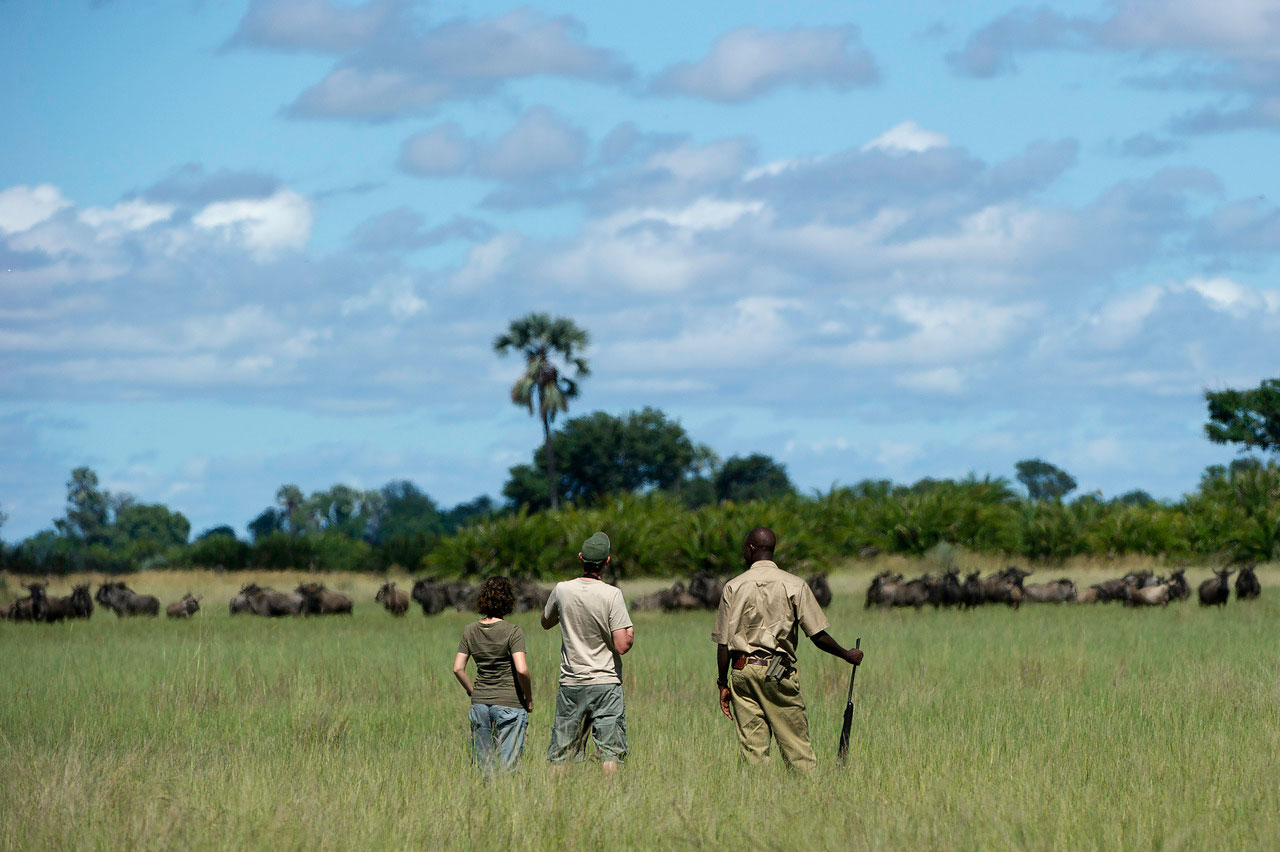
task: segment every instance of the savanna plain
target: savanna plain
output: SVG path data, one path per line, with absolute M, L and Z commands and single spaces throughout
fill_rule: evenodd
M 248 579 L 288 589 L 303 575 L 145 572 L 127 577 L 131 587 L 171 602 L 188 590 L 203 594 L 202 611 L 189 622 L 116 618 L 99 607 L 90 621 L 50 625 L 0 623 L 0 848 L 357 848 L 1134 849 L 1277 848 L 1280 840 L 1280 567 L 1262 567 L 1263 597 L 1210 610 L 1191 602 L 1137 611 L 1111 605 L 987 606 L 974 611 L 863 610 L 862 593 L 882 561 L 833 573 L 832 633 L 844 644 L 860 635 L 867 657 L 857 677 L 852 748 L 847 767 L 834 760 L 850 669 L 805 643 L 798 663 L 820 768 L 805 777 L 775 765 L 751 771 L 738 764 L 732 724 L 717 711 L 711 612 L 635 613 L 636 646 L 624 660 L 630 758 L 620 777 L 606 781 L 592 764 L 553 777 L 544 761 L 559 655 L 559 633 L 541 631 L 535 612 L 511 616 L 526 631 L 536 702 L 520 772 L 487 784 L 471 769 L 465 697 L 449 670 L 466 613 L 392 618 L 371 600 L 381 576 L 329 576 L 327 583 L 356 597 L 355 616 L 269 620 L 227 614 L 226 601 Z M 1076 563 L 1036 573 L 1090 583 L 1124 573 L 1130 565 Z M 49 591 L 65 595 L 77 577 L 55 580 Z M 623 584 L 629 599 L 660 584 Z M 1187 571 L 1193 586 L 1208 575 L 1208 565 Z

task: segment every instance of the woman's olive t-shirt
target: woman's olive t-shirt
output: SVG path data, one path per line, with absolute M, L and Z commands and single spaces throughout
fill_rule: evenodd
M 473 686 L 472 703 L 518 708 L 522 706 L 516 688 L 514 667 L 511 656 L 514 652 L 525 652 L 525 639 L 520 627 L 504 620 L 487 623 L 475 622 L 465 628 L 457 651 L 468 655 L 475 661 L 477 674 Z

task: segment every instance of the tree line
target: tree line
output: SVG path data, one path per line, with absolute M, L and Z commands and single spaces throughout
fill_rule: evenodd
M 95 472 L 84 466 L 71 472 L 64 515 L 50 528 L 13 545 L 0 544 L 0 569 L 20 573 L 120 572 L 155 567 L 388 571 L 392 566 L 451 574 L 482 573 L 497 567 L 536 574 L 583 530 L 638 528 L 672 540 L 667 550 L 645 544 L 653 563 L 638 570 L 668 573 L 699 565 L 714 568 L 734 549 L 742 531 L 711 534 L 749 505 L 757 525 L 776 515 L 775 528 L 812 529 L 813 535 L 787 536 L 805 557 L 830 563 L 868 549 L 918 554 L 942 544 L 1053 561 L 1077 554 L 1217 555 L 1233 560 L 1280 557 L 1280 472 L 1252 456 L 1206 470 L 1197 490 L 1178 501 L 1158 501 L 1138 489 L 1108 501 L 1089 493 L 1067 502 L 1077 483 L 1067 471 L 1040 458 L 1020 460 L 1014 470 L 1025 496 L 1004 478 L 924 479 L 909 485 L 871 480 L 809 496 L 798 494 L 783 465 L 765 454 L 722 458 L 658 409 L 645 408 L 618 416 L 598 411 L 553 425 L 581 393 L 580 381 L 590 375 L 587 332 L 566 318 L 537 313 L 515 320 L 493 343 L 496 354 L 519 353 L 525 362 L 510 390 L 510 400 L 539 419 L 543 440 L 528 463 L 511 467 L 500 505 L 486 496 L 445 509 L 408 479 L 368 491 L 341 484 L 307 495 L 296 484 L 282 484 L 272 502 L 247 522 L 245 539 L 230 525 L 218 525 L 192 538 L 189 520 L 177 511 L 102 488 Z M 1255 389 L 1206 391 L 1209 440 L 1264 452 L 1280 452 L 1280 379 L 1268 379 Z

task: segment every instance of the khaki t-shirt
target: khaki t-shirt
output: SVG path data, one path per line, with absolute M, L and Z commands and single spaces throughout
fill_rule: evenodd
M 611 633 L 632 626 L 621 591 L 616 587 L 600 581 L 578 578 L 558 583 L 550 593 L 543 615 L 548 618 L 558 617 L 561 625 L 562 649 L 560 680 L 561 685 L 621 684 L 621 658 L 611 648 Z
M 458 651 L 468 655 L 475 661 L 477 674 L 473 686 L 472 703 L 518 708 L 522 706 L 516 689 L 514 665 L 511 654 L 525 651 L 525 639 L 520 627 L 504 620 L 488 623 L 474 622 L 464 628 Z
M 730 580 L 724 588 L 711 638 L 718 644 L 724 644 L 732 651 L 758 653 L 785 652 L 793 662 L 796 658 L 797 623 L 809 637 L 826 630 L 829 623 L 807 583 L 801 578 L 782 570 L 773 561 L 764 560 L 753 563 L 748 570 Z

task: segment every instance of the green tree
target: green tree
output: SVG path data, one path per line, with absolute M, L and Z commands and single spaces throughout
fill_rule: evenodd
M 1016 478 L 1027 490 L 1031 500 L 1059 500 L 1076 488 L 1077 482 L 1070 474 L 1050 463 L 1037 458 L 1019 461 L 1016 465 Z
M 99 487 L 99 480 L 95 472 L 86 466 L 72 470 L 71 478 L 67 483 L 67 504 L 65 517 L 55 521 L 55 527 L 62 536 L 77 540 L 85 545 L 104 544 L 109 540 L 111 498 L 109 493 Z
M 253 541 L 256 542 L 276 533 L 283 532 L 283 520 L 280 511 L 272 507 L 265 509 L 257 516 L 247 524 L 247 528 Z
M 114 525 L 117 541 L 124 544 L 151 542 L 160 549 L 187 543 L 191 524 L 184 515 L 159 504 L 141 504 L 131 503 L 118 510 Z
M 198 542 L 214 536 L 220 536 L 236 538 L 236 533 L 233 527 L 224 524 L 212 527 L 204 531 L 197 536 L 194 541 Z
M 1252 449 L 1275 452 L 1280 450 L 1280 379 L 1264 379 L 1258 388 L 1240 390 L 1204 391 L 1210 421 L 1205 426 L 1206 435 L 1212 442 L 1220 444 L 1238 444 L 1243 452 Z
M 276 501 L 281 523 L 281 528 L 296 536 L 302 531 L 306 523 L 304 495 L 300 488 L 293 484 L 285 484 L 276 492 Z
M 722 501 L 745 502 L 755 500 L 765 500 L 785 496 L 795 491 L 784 466 L 767 455 L 756 453 L 745 457 L 733 456 L 723 462 L 714 479 L 716 497 Z
M 566 374 L 571 368 L 578 379 L 589 375 L 588 363 L 581 354 L 589 342 L 588 333 L 568 318 L 560 317 L 553 318 L 543 313 L 533 313 L 511 322 L 507 332 L 496 337 L 493 346 L 500 356 L 511 350 L 519 351 L 525 357 L 525 370 L 512 386 L 510 396 L 513 403 L 526 408 L 532 416 L 536 408 L 543 427 L 546 477 L 550 508 L 558 508 L 557 481 L 554 452 L 551 447 L 551 424 L 557 415 L 568 410 L 568 402 L 579 395 L 579 385 Z
M 709 450 L 693 443 L 682 426 L 653 407 L 619 417 L 601 411 L 570 419 L 551 435 L 550 446 L 557 461 L 557 493 L 570 500 L 587 503 L 607 494 L 654 490 L 675 490 L 708 461 Z M 544 447 L 534 452 L 534 464 L 515 466 L 504 492 L 513 505 L 538 509 L 546 507 L 546 480 L 539 468 L 545 469 Z

